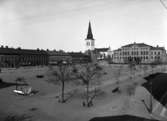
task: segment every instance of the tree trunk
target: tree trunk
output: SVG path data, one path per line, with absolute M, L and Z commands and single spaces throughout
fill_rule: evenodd
M 154 73 L 153 66 L 152 68 L 152 75 Z
M 65 82 L 63 80 L 62 83 L 62 93 L 61 98 L 63 100 L 61 100 L 63 104 L 65 102 L 64 95 Z
M 86 103 L 88 107 L 89 99 L 89 82 L 86 86 Z
M 131 73 L 130 77 L 131 81 L 133 78 L 133 71 L 131 67 L 130 69 L 130 75 Z

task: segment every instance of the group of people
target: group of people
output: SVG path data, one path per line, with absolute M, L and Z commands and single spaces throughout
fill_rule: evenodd
M 91 100 L 86 103 L 84 100 L 82 103 L 83 107 L 87 106 L 88 107 L 94 106 L 93 105 L 93 101 Z

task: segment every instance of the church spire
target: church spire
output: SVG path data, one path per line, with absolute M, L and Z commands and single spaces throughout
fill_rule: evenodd
M 87 39 L 94 40 L 92 32 L 91 25 L 90 21 L 89 20 L 89 24 L 87 36 L 86 41 Z

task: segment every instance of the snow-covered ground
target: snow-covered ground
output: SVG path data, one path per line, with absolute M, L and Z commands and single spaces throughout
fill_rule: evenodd
M 84 87 L 81 85 L 76 85 L 71 82 L 65 85 L 66 89 L 66 92 L 73 91 L 75 95 L 67 101 L 67 103 L 62 104 L 58 102 L 56 96 L 60 94 L 60 85 L 54 85 L 46 81 L 51 78 L 48 74 L 48 67 L 37 67 L 14 69 L 16 70 L 10 69 L 11 70 L 3 69 L 1 74 L 0 72 L 0 77 L 5 81 L 9 82 L 13 82 L 18 77 L 24 77 L 27 81 L 34 89 L 39 90 L 38 94 L 31 96 L 20 96 L 16 95 L 11 91 L 16 87 L 12 87 L 0 89 L 0 112 L 8 114 L 12 113 L 23 114 L 31 115 L 35 121 L 87 121 L 91 118 L 97 116 L 108 116 L 124 114 L 130 114 L 144 117 L 149 118 L 159 118 L 163 117 L 159 114 L 163 111 L 158 111 L 163 107 L 154 108 L 154 112 L 153 117 L 149 114 L 141 100 L 144 99 L 147 105 L 149 103 L 149 99 L 150 95 L 147 90 L 139 85 L 145 81 L 143 77 L 150 74 L 153 71 L 148 66 L 148 69 L 144 71 L 143 69 L 138 68 L 132 78 L 129 78 L 132 76 L 129 69 L 127 65 L 123 66 L 113 65 L 105 65 L 104 70 L 108 73 L 101 78 L 102 82 L 98 87 L 103 93 L 96 97 L 93 103 L 94 104 L 91 108 L 83 107 L 82 104 L 83 99 L 80 95 L 83 93 Z M 112 93 L 112 91 L 117 85 L 116 83 L 119 79 L 119 85 L 121 89 L 121 93 Z M 41 79 L 35 76 L 42 73 L 45 77 Z M 121 71 L 119 77 L 115 77 L 118 76 L 117 71 Z M 159 66 L 154 71 L 162 69 Z M 128 94 L 131 88 L 132 94 Z M 154 99 L 154 105 L 158 104 Z M 31 110 L 32 108 L 36 108 L 36 110 Z M 0 115 L 0 118 L 4 116 Z

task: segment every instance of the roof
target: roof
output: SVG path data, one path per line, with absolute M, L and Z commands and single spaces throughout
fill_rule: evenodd
M 131 47 L 135 45 L 139 47 L 147 47 L 145 46 L 150 47 L 151 50 L 166 50 L 164 49 L 166 48 L 157 46 L 155 47 L 151 46 L 144 43 L 132 43 L 134 44 L 129 44 L 121 47 Z
M 114 50 L 114 52 L 117 51 L 121 51 L 120 47 L 119 49 Z
M 28 55 L 26 54 L 38 55 L 45 54 L 46 55 L 47 54 L 46 51 L 42 50 L 37 50 L 27 49 L 23 49 L 17 48 L 19 49 L 11 48 L 2 48 L 1 46 L 0 50 L 0 54 L 7 55 L 26 55 L 24 54 Z
M 151 50 L 165 50 L 165 48 L 163 47 L 152 47 Z
M 130 47 L 136 45 L 140 47 L 146 47 L 144 46 L 153 47 L 144 43 L 132 43 L 134 44 L 129 44 L 121 47 Z
M 109 48 L 95 48 L 95 51 L 101 52 L 105 52 L 109 50 Z
M 160 120 L 152 119 L 148 119 L 146 118 L 133 115 L 130 115 L 126 114 L 124 115 L 120 115 L 110 116 L 96 117 L 93 118 L 88 121 L 158 121 Z
M 91 23 L 89 21 L 88 31 L 86 40 L 91 39 L 89 40 L 94 40 L 91 27 Z
M 68 53 L 56 51 L 47 51 L 47 53 L 51 56 L 70 56 Z
M 165 73 L 158 73 L 150 75 L 147 77 L 144 78 L 148 81 L 142 85 L 148 90 L 148 91 L 152 93 L 153 97 L 158 100 L 161 104 L 165 106 L 167 103 L 167 83 L 166 78 L 167 80 L 167 74 Z
M 80 52 L 69 52 L 68 54 L 73 57 L 86 57 L 89 56 L 85 54 Z

